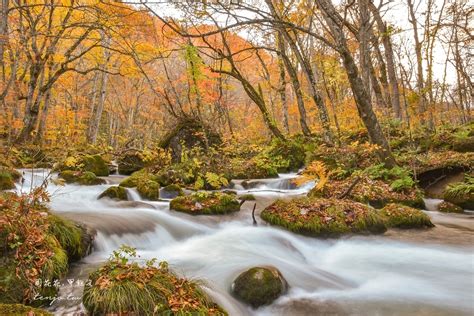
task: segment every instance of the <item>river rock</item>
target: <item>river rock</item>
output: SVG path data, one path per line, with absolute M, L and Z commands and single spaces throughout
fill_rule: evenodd
M 442 201 L 437 207 L 439 212 L 450 213 L 463 213 L 463 208 L 452 203 L 446 201 Z
M 117 162 L 118 164 L 118 170 L 119 174 L 126 175 L 130 175 L 135 172 L 145 167 L 145 164 L 142 158 L 139 153 L 139 152 L 134 151 L 136 152 L 128 152 L 123 156 L 119 158 Z
M 83 165 L 83 171 L 93 172 L 96 176 L 109 176 L 109 168 L 107 164 L 103 158 L 99 155 L 85 155 L 81 160 L 81 161 Z
M 407 206 L 399 204 L 394 203 L 390 203 L 380 210 L 380 213 L 385 220 L 386 226 L 392 228 L 403 228 L 407 229 L 414 228 L 429 228 L 434 227 L 428 215 L 426 215 L 423 211 Z
M 184 195 L 183 191 L 179 185 L 173 184 L 169 184 L 171 185 L 168 185 L 161 190 L 160 193 L 161 198 L 168 199 L 173 199 L 177 197 L 178 196 Z
M 67 183 L 77 183 L 83 185 L 96 185 L 105 184 L 106 182 L 104 179 L 97 177 L 95 173 L 87 171 L 86 172 L 80 171 L 65 170 L 59 173 L 59 177 L 63 179 Z
M 108 188 L 103 192 L 99 195 L 98 199 L 101 199 L 106 197 L 115 200 L 119 200 L 126 201 L 128 200 L 128 196 L 127 191 L 124 187 L 118 186 L 113 186 Z
M 218 145 L 222 143 L 220 135 L 214 131 L 210 126 L 205 125 L 200 121 L 195 119 L 187 118 L 176 123 L 173 129 L 160 140 L 160 147 L 170 150 L 173 161 L 177 162 L 181 161 L 181 155 L 183 150 L 183 146 L 187 148 L 199 147 L 206 151 L 209 146 Z
M 237 298 L 255 308 L 265 305 L 271 304 L 276 299 L 287 291 L 288 285 L 286 281 L 278 269 L 271 267 L 254 267 L 240 274 L 235 280 L 232 286 L 232 292 Z

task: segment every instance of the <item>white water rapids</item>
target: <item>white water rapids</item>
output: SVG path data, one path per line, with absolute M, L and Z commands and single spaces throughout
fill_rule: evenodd
M 299 236 L 267 225 L 257 217 L 258 226 L 252 226 L 251 210 L 254 202 L 248 200 L 237 214 L 222 216 L 191 216 L 169 210 L 169 202 L 143 202 L 135 191 L 129 191 L 132 202 L 118 202 L 107 200 L 97 200 L 97 196 L 110 185 L 86 186 L 68 185 L 61 187 L 50 184 L 47 189 L 52 195 L 51 208 L 56 213 L 86 224 L 97 230 L 94 252 L 73 267 L 68 278 L 87 278 L 87 272 L 96 267 L 122 244 L 136 247 L 141 257 L 168 261 L 174 271 L 189 278 L 200 280 L 208 293 L 232 315 L 474 315 L 474 256 L 472 215 L 450 215 L 428 212 L 438 226 L 429 232 L 419 231 L 389 231 L 385 236 L 353 237 L 324 240 Z M 252 309 L 234 299 L 229 292 L 232 282 L 240 272 L 257 265 L 272 265 L 279 269 L 290 285 L 290 291 L 271 305 L 260 309 Z M 293 175 L 283 175 L 279 179 L 252 181 L 247 190 L 237 181 L 234 188 L 239 194 L 250 192 L 257 197 L 257 214 L 267 205 L 277 198 L 285 198 L 303 194 L 309 190 L 311 185 L 296 190 L 289 182 Z M 64 315 L 83 310 L 78 301 L 71 303 L 57 302 L 50 308 L 56 315 Z M 41 183 L 47 170 L 25 171 L 24 190 Z M 117 183 L 124 177 L 113 176 L 106 178 L 111 183 Z

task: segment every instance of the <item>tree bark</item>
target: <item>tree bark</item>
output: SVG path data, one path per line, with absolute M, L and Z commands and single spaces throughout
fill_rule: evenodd
M 322 12 L 325 20 L 337 45 L 339 53 L 342 59 L 356 103 L 359 115 L 367 129 L 370 138 L 372 142 L 380 147 L 377 152 L 380 158 L 386 166 L 390 168 L 396 165 L 396 163 L 389 146 L 370 103 L 368 101 L 368 93 L 365 88 L 354 60 L 348 47 L 346 38 L 343 32 L 343 26 L 335 21 L 342 21 L 342 19 L 338 14 L 330 0 L 317 0 L 316 3 L 318 7 Z

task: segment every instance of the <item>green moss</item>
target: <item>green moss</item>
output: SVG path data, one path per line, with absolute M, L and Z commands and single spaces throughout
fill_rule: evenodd
M 69 261 L 75 261 L 80 259 L 86 255 L 91 245 L 92 237 L 88 235 L 88 233 L 85 228 L 71 221 L 55 215 L 49 215 L 49 233 L 55 236 L 61 246 L 67 253 Z
M 234 282 L 232 290 L 235 296 L 239 299 L 255 308 L 272 303 L 276 299 L 285 292 L 287 288 L 287 284 L 281 274 L 277 269 L 270 267 L 254 267 L 244 272 L 238 276 Z
M 240 209 L 240 204 L 234 195 L 217 192 L 198 192 L 191 195 L 177 197 L 170 202 L 170 208 L 176 211 L 183 212 L 194 215 L 213 215 L 226 214 L 239 211 Z
M 306 156 L 306 153 L 302 142 L 297 140 L 289 140 L 283 141 L 276 138 L 272 141 L 269 151 L 269 156 L 275 159 L 280 160 L 285 160 L 288 162 L 278 168 L 278 171 L 282 172 L 295 171 L 302 167 L 304 164 Z
M 158 177 L 148 172 L 144 169 L 143 170 L 137 171 L 133 173 L 128 177 L 121 181 L 119 185 L 123 187 L 134 188 L 132 187 L 137 187 L 139 182 L 144 181 L 151 180 L 157 182 L 158 182 Z
M 11 316 L 22 316 L 26 315 L 31 316 L 50 316 L 54 315 L 48 312 L 48 311 L 20 304 L 0 304 L 0 315 Z
M 16 263 L 14 260 L 13 255 L 9 255 L 7 256 L 3 255 L 0 259 L 0 303 L 4 303 L 9 304 L 22 302 L 23 300 L 24 291 L 28 286 L 27 282 L 23 279 L 16 276 Z
M 168 190 L 169 191 L 175 191 L 182 192 L 182 191 L 181 187 L 177 184 L 169 184 L 171 185 L 167 185 L 164 189 Z
M 99 195 L 98 199 L 101 199 L 106 197 L 111 199 L 118 200 L 123 200 L 127 201 L 128 200 L 128 196 L 127 191 L 124 187 L 118 186 L 111 186 Z
M 156 267 L 154 261 L 149 261 L 142 267 L 135 262 L 131 263 L 127 257 L 118 252 L 114 252 L 114 256 L 102 267 L 88 276 L 92 284 L 84 286 L 83 303 L 88 312 L 92 315 L 121 314 L 146 315 L 227 315 L 220 307 L 211 301 L 195 283 L 178 277 L 169 271 L 165 262 L 160 263 L 159 267 Z
M 70 170 L 66 170 L 59 173 L 59 177 L 65 180 L 66 183 L 77 183 L 83 185 L 98 185 L 106 183 L 105 179 L 98 178 L 94 173 L 90 172 L 74 171 Z
M 452 146 L 454 151 L 461 152 L 474 152 L 474 137 L 470 136 L 472 137 L 461 138 L 457 139 L 454 141 Z
M 403 205 L 392 203 L 385 206 L 380 212 L 384 219 L 387 227 L 406 228 L 427 228 L 434 227 L 428 215 L 426 215 L 423 211 Z
M 97 176 L 108 176 L 109 174 L 109 169 L 107 164 L 103 158 L 99 155 L 87 155 L 83 157 L 82 157 L 81 161 L 83 165 L 82 169 L 85 171 L 91 172 L 95 174 Z
M 13 179 L 10 173 L 4 170 L 0 170 L 0 190 L 10 190 L 15 188 L 15 184 Z
M 159 200 L 160 195 L 159 188 L 160 190 L 160 185 L 156 182 L 150 179 L 148 179 L 143 181 L 143 180 L 138 182 L 137 189 L 138 193 L 144 198 L 148 200 L 155 201 Z
M 277 225 L 296 233 L 317 237 L 336 237 L 343 234 L 352 233 L 366 234 L 371 233 L 376 234 L 385 232 L 386 228 L 382 217 L 378 214 L 376 210 L 364 204 L 348 200 L 313 198 L 300 198 L 289 201 L 278 200 L 263 210 L 261 214 L 261 218 L 273 225 Z
M 17 262 L 13 253 L 9 253 L 0 260 L 1 265 L 0 272 L 0 303 L 10 304 L 19 303 L 28 303 L 40 306 L 49 302 L 49 297 L 55 296 L 58 289 L 52 286 L 35 287 L 35 285 L 29 284 L 22 274 L 16 275 Z M 48 280 L 52 282 L 61 278 L 66 274 L 68 267 L 68 258 L 66 253 L 61 247 L 57 240 L 51 235 L 46 235 L 44 242 L 53 254 L 44 262 L 39 273 L 38 278 L 42 280 Z M 30 287 L 34 288 L 37 293 L 47 299 L 42 300 L 38 299 L 34 300 L 31 296 L 25 296 L 25 291 Z
M 246 201 L 255 201 L 256 199 L 254 195 L 252 194 L 243 194 L 238 197 L 239 200 Z
M 442 201 L 438 206 L 438 210 L 439 212 L 450 213 L 464 213 L 463 208 L 449 202 L 445 201 Z

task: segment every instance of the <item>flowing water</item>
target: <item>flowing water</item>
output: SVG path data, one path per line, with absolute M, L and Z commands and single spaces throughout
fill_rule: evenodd
M 50 183 L 48 190 L 52 195 L 51 207 L 54 212 L 86 224 L 97 231 L 93 253 L 72 267 L 67 279 L 85 280 L 89 272 L 98 266 L 115 250 L 123 244 L 136 247 L 142 259 L 155 258 L 167 261 L 176 272 L 189 278 L 201 280 L 206 291 L 232 315 L 474 315 L 474 291 L 473 214 L 451 215 L 427 211 L 437 225 L 434 229 L 423 231 L 405 231 L 391 230 L 383 236 L 350 237 L 326 240 L 303 237 L 266 225 L 257 216 L 258 226 L 253 226 L 251 214 L 254 202 L 246 201 L 239 213 L 223 216 L 192 216 L 171 211 L 167 201 L 155 202 L 143 201 L 134 189 L 129 190 L 130 202 L 116 202 L 108 200 L 97 200 L 97 196 L 110 185 L 118 182 L 124 177 L 112 176 L 107 178 L 108 185 L 86 186 L 67 185 L 61 188 Z M 290 291 L 269 306 L 254 310 L 237 301 L 229 294 L 232 281 L 241 272 L 256 265 L 272 265 L 280 270 L 290 285 Z M 238 194 L 251 193 L 256 196 L 257 213 L 277 198 L 287 198 L 305 194 L 314 183 L 301 188 L 295 188 L 291 181 L 295 174 L 286 174 L 277 179 L 265 180 L 235 181 L 233 188 Z M 57 301 L 50 308 L 57 316 L 84 312 L 80 302 L 82 286 L 62 286 L 59 296 L 72 298 Z M 28 190 L 31 186 L 40 185 L 48 170 L 25 171 L 25 180 L 21 190 Z M 431 207 L 438 201 L 428 200 L 427 205 Z

